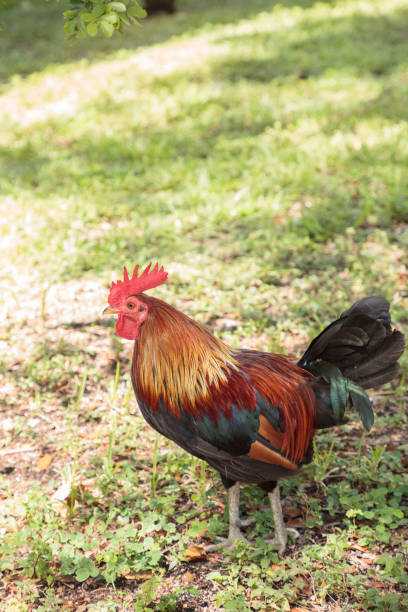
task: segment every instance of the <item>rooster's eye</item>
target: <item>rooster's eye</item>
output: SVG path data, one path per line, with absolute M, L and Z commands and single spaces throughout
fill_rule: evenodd
M 127 303 L 127 308 L 129 309 L 133 309 L 135 306 L 135 304 L 131 302 Z

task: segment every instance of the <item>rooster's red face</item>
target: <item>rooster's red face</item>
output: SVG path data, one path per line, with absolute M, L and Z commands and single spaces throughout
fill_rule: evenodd
M 116 332 L 122 337 L 129 340 L 135 340 L 138 335 L 140 327 L 146 319 L 148 314 L 148 308 L 146 304 L 134 296 L 129 296 L 121 303 L 119 307 L 108 307 L 104 310 L 104 314 L 118 314 L 118 317 L 116 325 Z
M 148 308 L 146 303 L 140 300 L 137 296 L 143 296 L 144 291 L 158 286 L 165 282 L 167 278 L 167 272 L 157 264 L 151 270 L 151 262 L 143 271 L 140 275 L 138 274 L 139 266 L 135 266 L 132 276 L 130 277 L 125 266 L 124 269 L 124 280 L 119 280 L 112 283 L 108 299 L 109 306 L 104 310 L 104 314 L 118 314 L 118 319 L 116 325 L 116 330 L 119 335 L 125 339 L 134 340 L 137 338 L 140 327 L 146 319 L 148 314 Z

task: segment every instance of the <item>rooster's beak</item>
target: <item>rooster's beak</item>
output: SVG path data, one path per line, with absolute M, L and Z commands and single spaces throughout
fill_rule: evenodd
M 107 306 L 103 311 L 102 313 L 103 315 L 114 314 L 118 314 L 119 312 L 119 310 L 112 307 L 111 306 Z

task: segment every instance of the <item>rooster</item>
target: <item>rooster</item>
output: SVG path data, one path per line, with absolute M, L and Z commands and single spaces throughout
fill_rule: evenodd
M 229 545 L 242 536 L 239 514 L 239 483 L 255 483 L 268 493 L 274 520 L 276 542 L 280 555 L 285 551 L 287 539 L 279 495 L 278 480 L 295 474 L 312 459 L 312 441 L 317 429 L 331 427 L 345 422 L 345 409 L 352 406 L 357 410 L 365 428 L 369 431 L 374 420 L 370 401 L 364 390 L 381 385 L 393 379 L 399 372 L 398 360 L 404 349 L 404 335 L 392 329 L 388 302 L 382 297 L 373 296 L 359 300 L 317 336 L 297 363 L 284 355 L 245 349 L 233 349 L 191 318 L 160 299 L 148 296 L 144 292 L 165 282 L 168 275 L 157 263 L 152 270 L 150 263 L 140 275 L 137 265 L 131 278 L 124 267 L 124 279 L 112 284 L 105 314 L 117 314 L 116 330 L 120 337 L 134 341 L 131 375 L 135 394 L 144 419 L 156 430 L 196 457 L 203 459 L 220 473 L 223 484 L 228 490 L 229 512 Z

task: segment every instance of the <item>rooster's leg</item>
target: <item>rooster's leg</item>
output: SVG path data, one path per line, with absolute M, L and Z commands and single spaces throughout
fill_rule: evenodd
M 275 533 L 275 541 L 278 546 L 278 550 L 279 554 L 283 554 L 286 548 L 287 538 L 287 533 L 283 517 L 281 504 L 280 497 L 280 493 L 279 486 L 278 483 L 272 492 L 268 493 L 274 521 Z
M 293 532 L 298 538 L 300 534 L 294 529 L 290 528 L 286 528 L 283 517 L 282 509 L 281 505 L 279 485 L 277 483 L 272 492 L 268 493 L 274 521 L 275 533 L 275 538 L 272 540 L 267 540 L 267 542 L 276 544 L 278 547 L 279 556 L 283 554 L 286 548 L 288 531 Z
M 229 530 L 228 543 L 232 544 L 237 539 L 242 539 L 243 537 L 242 533 L 240 529 L 241 523 L 239 517 L 240 482 L 236 482 L 235 484 L 228 489 L 229 517 Z
M 229 523 L 229 532 L 228 539 L 222 538 L 216 538 L 219 540 L 219 544 L 207 545 L 204 549 L 208 552 L 212 552 L 217 550 L 221 547 L 233 547 L 236 540 L 244 538 L 240 528 L 250 525 L 253 521 L 249 520 L 241 521 L 239 517 L 240 482 L 236 482 L 228 488 Z

